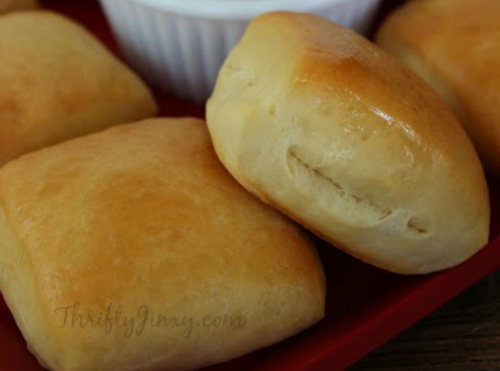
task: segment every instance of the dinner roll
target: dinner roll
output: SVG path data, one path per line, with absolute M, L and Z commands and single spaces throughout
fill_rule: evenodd
M 37 2 L 34 0 L 0 0 L 0 14 L 11 11 L 18 10 L 23 10 L 32 9 L 37 7 Z
M 34 150 L 116 125 L 149 117 L 156 113 L 155 103 L 146 86 L 130 71 L 85 30 L 68 19 L 54 13 L 42 11 L 29 11 L 8 14 L 0 17 L 0 166 L 21 155 Z
M 216 157 L 204 122 L 193 119 L 157 119 L 118 127 L 31 153 L 7 164 L 0 173 L 0 288 L 32 352 L 46 368 L 65 371 L 186 370 L 225 361 L 279 341 L 308 327 L 324 317 L 325 283 L 321 265 L 314 248 L 303 232 L 290 221 L 245 191 L 227 172 Z
M 379 31 L 377 37 L 378 43 L 394 54 L 428 82 L 449 106 L 464 126 L 478 150 L 487 170 L 498 177 L 500 176 L 500 0 L 420 0 L 410 2 L 388 18 Z
M 279 12 L 261 16 L 252 22 L 241 41 L 225 62 L 207 108 L 209 130 L 218 156 L 235 178 L 251 192 L 343 250 L 369 263 L 394 272 L 406 274 L 428 273 L 453 266 L 467 259 L 487 243 L 489 226 L 489 199 L 484 174 L 474 149 L 460 125 L 425 83 L 385 52 L 354 32 L 313 15 Z

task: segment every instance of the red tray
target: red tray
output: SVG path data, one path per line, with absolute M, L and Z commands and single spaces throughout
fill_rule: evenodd
M 320 323 L 301 334 L 276 345 L 224 364 L 211 367 L 205 371 L 250 370 L 341 370 L 384 343 L 486 275 L 500 267 L 500 182 L 490 181 L 492 216 L 490 244 L 468 261 L 457 267 L 443 272 L 424 276 L 404 277 L 388 273 L 360 262 L 317 239 L 318 247 L 326 271 L 328 286 L 326 316 Z M 7 307 L 0 296 L 0 370 L 17 370 L 29 371 L 43 370 L 32 355 L 26 350 L 26 345 Z M 46 0 L 43 5 L 65 13 L 84 24 L 119 55 L 115 44 L 97 3 L 90 0 Z M 164 115 L 173 116 L 192 115 L 203 117 L 204 108 L 170 97 L 157 94 Z

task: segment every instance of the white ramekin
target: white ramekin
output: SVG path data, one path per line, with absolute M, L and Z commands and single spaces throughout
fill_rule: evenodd
M 288 10 L 313 13 L 320 15 L 362 33 L 369 28 L 381 0 L 100 0 L 120 45 L 131 65 L 150 83 L 179 96 L 201 102 L 209 96 L 212 90 L 219 70 L 229 52 L 239 40 L 248 22 L 256 16 L 262 13 L 275 10 Z

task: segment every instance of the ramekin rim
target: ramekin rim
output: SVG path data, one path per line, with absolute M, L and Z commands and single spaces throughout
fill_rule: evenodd
M 236 20 L 253 18 L 259 14 L 266 12 L 279 10 L 298 11 L 303 11 L 308 12 L 320 10 L 327 6 L 338 5 L 360 0 L 114 0 L 117 1 L 130 1 L 145 6 L 153 7 L 159 10 L 174 12 L 186 16 L 211 19 L 215 18 L 232 19 Z

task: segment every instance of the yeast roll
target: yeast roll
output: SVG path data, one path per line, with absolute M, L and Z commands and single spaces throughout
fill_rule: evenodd
M 12 12 L 0 17 L 0 165 L 29 152 L 76 137 L 103 130 L 113 125 L 131 122 L 153 116 L 156 112 L 156 105 L 148 89 L 137 76 L 107 50 L 101 43 L 82 27 L 61 15 L 45 11 Z
M 426 81 L 448 105 L 466 129 L 489 172 L 496 177 L 500 176 L 500 0 L 419 0 L 409 2 L 388 17 L 377 34 L 377 42 L 402 61 Z
M 260 16 L 251 23 L 241 41 L 231 53 L 220 72 L 214 92 L 207 105 L 207 121 L 217 154 L 228 170 L 248 190 L 343 250 L 367 262 L 390 271 L 406 274 L 428 273 L 458 265 L 487 244 L 490 212 L 486 181 L 478 156 L 462 127 L 438 97 L 421 79 L 379 47 L 354 32 L 320 17 L 298 13 L 276 12 Z
M 36 0 L 0 0 L 0 15 L 3 13 L 14 11 L 25 10 L 29 10 L 34 9 L 38 7 L 38 4 Z
M 0 172 L 0 288 L 32 352 L 45 367 L 57 371 L 189 370 L 228 360 L 282 340 L 312 325 L 324 316 L 325 282 L 321 264 L 312 245 L 302 230 L 286 218 L 250 194 L 233 179 L 216 157 L 204 122 L 193 119 L 156 119 L 114 128 L 31 153 L 9 163 Z

